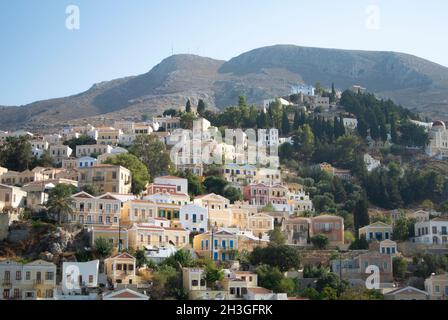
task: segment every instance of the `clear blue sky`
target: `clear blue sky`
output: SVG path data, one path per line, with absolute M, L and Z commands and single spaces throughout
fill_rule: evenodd
M 272 44 L 291 44 L 335 48 L 398 51 L 414 54 L 441 64 L 448 66 L 448 43 L 446 39 L 448 32 L 448 0 L 409 1 L 401 0 L 341 0 L 337 1 L 317 0 L 150 0 L 1 0 L 0 5 L 0 105 L 19 105 L 42 99 L 59 97 L 78 93 L 87 89 L 94 83 L 130 75 L 145 73 L 171 53 L 173 48 L 175 53 L 192 53 L 219 59 L 228 59 L 251 49 Z M 80 10 L 80 30 L 70 31 L 65 27 L 66 5 L 77 4 Z M 366 27 L 366 7 L 375 4 L 381 11 L 380 30 L 373 30 Z

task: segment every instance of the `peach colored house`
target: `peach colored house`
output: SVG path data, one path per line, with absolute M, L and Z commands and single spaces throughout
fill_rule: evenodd
M 342 217 L 330 215 L 322 215 L 320 216 L 314 217 L 311 219 L 309 231 L 311 237 L 318 235 L 323 235 L 327 237 L 329 241 L 329 245 L 334 247 L 338 246 L 342 246 L 344 243 L 344 220 Z

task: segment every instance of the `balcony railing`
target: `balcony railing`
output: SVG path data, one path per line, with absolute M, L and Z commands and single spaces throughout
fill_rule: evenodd
M 105 181 L 105 178 L 103 177 L 94 177 L 93 176 L 92 181 L 96 182 L 101 181 Z
M 10 280 L 3 280 L 2 282 L 2 286 L 5 287 L 11 287 L 12 285 L 12 284 Z

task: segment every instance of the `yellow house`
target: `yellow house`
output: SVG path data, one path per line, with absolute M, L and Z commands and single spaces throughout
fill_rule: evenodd
M 195 236 L 193 242 L 193 247 L 195 251 L 199 256 L 204 257 L 208 257 L 216 261 L 221 261 L 231 260 L 235 258 L 235 250 L 238 250 L 238 238 L 237 234 L 233 233 L 223 230 L 219 230 L 214 232 L 206 232 Z
M 37 260 L 24 265 L 10 260 L 0 262 L 0 281 L 1 297 L 5 300 L 15 299 L 18 300 L 30 300 L 53 299 L 56 286 L 56 265 L 52 263 L 41 260 Z
M 429 295 L 429 299 L 432 300 L 448 300 L 448 273 L 443 273 L 445 274 L 436 275 L 434 274 L 425 280 L 425 290 Z
M 253 232 L 253 234 L 260 237 L 264 234 L 265 234 L 274 229 L 274 218 L 264 213 L 254 213 L 256 214 L 249 215 L 248 220 L 247 229 Z
M 127 253 L 121 253 L 109 258 L 104 261 L 105 269 L 105 273 L 109 281 L 110 281 L 114 284 L 137 284 L 138 280 L 136 273 L 136 259 L 131 255 Z
M 95 166 L 79 168 L 79 179 L 78 179 L 80 187 L 87 185 L 93 185 L 99 188 L 101 193 L 114 193 L 127 194 L 131 193 L 131 174 L 129 170 L 121 166 L 104 164 L 96 165 Z
M 360 239 L 363 235 L 367 241 L 381 241 L 389 239 L 391 239 L 392 235 L 393 228 L 392 225 L 387 224 L 380 221 L 379 221 L 366 226 L 359 229 L 359 235 Z
M 196 204 L 207 209 L 208 210 L 209 222 L 211 226 L 224 227 L 229 227 L 233 225 L 232 212 L 230 208 L 230 201 L 224 197 L 223 197 L 214 193 L 210 194 L 199 196 L 194 199 L 194 204 Z
M 132 228 L 129 229 L 129 246 L 134 249 L 142 249 L 148 247 L 162 247 L 170 245 L 174 245 L 178 248 L 182 248 L 188 246 L 189 242 L 189 231 L 181 228 L 162 227 L 162 226 L 147 224 L 134 224 Z
M 91 228 L 92 234 L 92 245 L 94 245 L 96 239 L 101 238 L 107 239 L 108 241 L 112 243 L 114 248 L 117 249 L 119 246 L 119 240 L 121 244 L 121 249 L 128 249 L 129 245 L 128 233 L 128 229 L 124 227 L 114 226 L 94 226 Z

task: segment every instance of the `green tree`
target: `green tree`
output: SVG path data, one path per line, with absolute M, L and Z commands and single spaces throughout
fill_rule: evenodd
M 327 237 L 323 235 L 317 235 L 310 238 L 311 242 L 316 249 L 322 250 L 326 249 L 329 243 L 329 241 Z
M 189 130 L 193 129 L 193 123 L 197 118 L 197 117 L 194 113 L 188 112 L 184 113 L 180 116 L 180 126 L 184 129 L 189 129 Z
M 23 137 L 7 137 L 4 143 L 0 147 L 0 165 L 10 170 L 15 171 L 23 171 L 29 168 L 32 163 L 32 147 L 27 138 L 22 136 Z
M 296 132 L 293 137 L 296 149 L 297 149 L 302 158 L 306 161 L 308 161 L 313 156 L 314 148 L 314 136 L 313 132 L 308 124 L 306 124 L 300 128 Z
M 102 259 L 103 259 L 111 255 L 113 248 L 113 244 L 109 240 L 105 238 L 100 237 L 94 240 L 94 249 L 97 255 Z
M 188 99 L 186 103 L 186 105 L 185 109 L 186 113 L 190 113 L 192 112 L 192 108 L 190 100 Z
M 71 197 L 76 191 L 76 187 L 72 186 L 74 185 L 59 184 L 52 189 L 49 193 L 48 199 L 46 203 L 46 207 L 50 213 L 57 215 L 59 224 L 61 224 L 66 221 L 68 215 L 72 213 L 73 211 L 72 207 L 74 202 Z
M 109 164 L 118 165 L 122 166 L 130 170 L 132 178 L 132 194 L 140 194 L 145 188 L 149 180 L 148 169 L 142 161 L 133 154 L 126 153 L 113 156 L 108 158 L 105 163 Z
M 412 226 L 413 228 L 413 225 L 410 220 L 405 217 L 400 217 L 396 222 L 394 225 L 392 238 L 396 241 L 407 241 L 409 238 L 409 231 Z
M 199 115 L 202 115 L 204 112 L 206 108 L 206 103 L 201 99 L 199 99 L 197 107 L 197 111 Z
M 406 260 L 402 257 L 394 257 L 393 260 L 393 275 L 396 280 L 402 280 L 405 278 L 407 270 L 408 265 Z
M 156 177 L 170 172 L 172 164 L 170 157 L 166 149 L 165 144 L 160 141 L 157 136 L 153 135 L 139 135 L 130 149 L 130 152 L 140 159 L 144 163 L 148 169 L 149 176 L 151 181 Z
M 282 122 L 281 131 L 284 136 L 288 135 L 290 131 L 290 125 L 287 112 L 285 110 L 282 114 Z
M 181 270 L 183 266 L 184 267 L 191 267 L 194 265 L 194 261 L 192 256 L 190 252 L 187 250 L 182 249 L 177 251 L 175 251 L 177 252 L 166 259 L 165 259 L 163 263 L 172 267 Z
M 269 231 L 270 244 L 271 243 L 277 245 L 283 245 L 286 243 L 286 239 L 284 235 L 279 226 L 275 226 L 273 230 Z
M 240 190 L 232 186 L 227 185 L 225 189 L 224 188 L 223 196 L 228 199 L 229 199 L 231 203 L 235 203 L 234 202 L 243 200 L 243 196 Z
M 269 245 L 265 248 L 257 247 L 252 251 L 250 258 L 251 264 L 254 265 L 266 264 L 266 265 L 278 267 L 280 271 L 284 272 L 292 269 L 296 269 L 300 267 L 300 257 L 298 252 L 296 248 L 286 245 Z
M 354 210 L 354 226 L 357 234 L 358 229 L 370 224 L 369 223 L 368 204 L 367 198 L 364 192 L 363 192 L 357 201 Z
M 208 285 L 213 288 L 216 284 L 219 281 L 223 280 L 224 276 L 224 271 L 221 269 L 217 267 L 215 263 L 211 263 L 207 264 L 204 271 L 205 271 L 205 278 L 207 282 Z
M 83 191 L 93 196 L 99 196 L 100 194 L 100 190 L 98 186 L 96 185 L 90 184 L 86 184 L 81 187 L 81 191 Z
M 97 141 L 93 138 L 89 136 L 85 135 L 81 135 L 80 137 L 71 139 L 64 142 L 64 145 L 66 145 L 70 147 L 75 155 L 78 156 L 80 155 L 76 155 L 76 147 L 79 145 L 93 145 L 97 144 Z
M 137 268 L 140 268 L 147 264 L 148 261 L 146 255 L 145 250 L 138 250 L 135 252 L 136 264 Z

